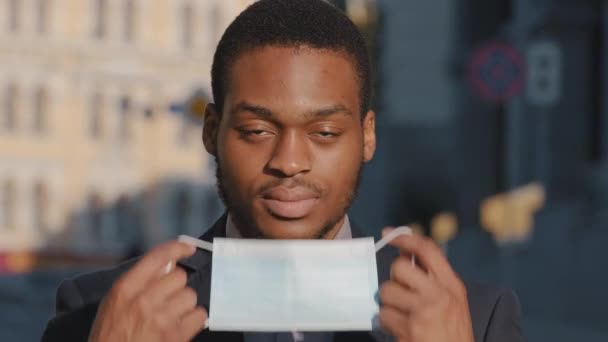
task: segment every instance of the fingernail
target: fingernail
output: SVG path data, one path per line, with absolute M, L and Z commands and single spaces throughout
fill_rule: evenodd
M 163 270 L 165 275 L 170 273 L 173 269 L 173 263 L 174 262 L 170 261 L 165 265 L 164 270 Z
M 390 233 L 394 228 L 392 227 L 386 227 L 382 229 L 382 236 L 384 236 Z
M 204 325 L 204 329 L 208 329 L 209 327 L 209 320 L 207 320 L 209 319 L 205 320 Z

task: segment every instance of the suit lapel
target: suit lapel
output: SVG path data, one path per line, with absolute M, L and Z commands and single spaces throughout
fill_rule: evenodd
M 205 250 L 197 249 L 194 255 L 186 259 L 179 261 L 178 264 L 188 272 L 188 280 L 187 285 L 196 291 L 197 295 L 197 305 L 204 307 L 209 313 L 210 307 L 211 272 L 212 258 L 212 254 Z M 194 341 L 215 342 L 244 342 L 243 334 L 239 332 L 212 332 L 208 330 L 204 330 L 192 340 Z M 210 242 L 216 237 L 226 237 L 225 231 L 227 215 L 225 214 L 217 220 L 215 224 L 208 229 L 199 239 Z
M 186 259 L 185 258 L 177 263 L 188 272 L 188 286 L 196 290 L 198 297 L 197 296 L 198 305 L 202 306 L 209 310 L 210 285 L 211 279 L 212 254 L 209 252 L 198 248 L 194 255 Z M 213 238 L 218 237 L 225 237 L 226 213 L 205 233 L 198 238 L 209 242 L 213 242 Z

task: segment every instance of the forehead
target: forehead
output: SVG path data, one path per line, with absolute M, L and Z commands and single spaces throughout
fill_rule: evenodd
M 330 50 L 318 49 L 306 47 L 290 47 L 268 46 L 248 51 L 242 54 L 234 61 L 229 73 L 229 84 L 226 95 L 225 104 L 229 106 L 240 101 L 247 101 L 269 105 L 282 106 L 305 105 L 311 106 L 328 105 L 339 103 L 350 108 L 353 113 L 358 112 L 360 88 L 356 70 L 353 63 L 346 54 Z

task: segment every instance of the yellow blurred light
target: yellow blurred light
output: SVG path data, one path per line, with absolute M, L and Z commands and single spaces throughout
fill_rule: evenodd
M 36 261 L 35 255 L 31 253 L 27 252 L 15 252 L 8 255 L 6 261 L 8 268 L 11 272 L 20 273 L 31 271 L 35 267 Z
M 431 235 L 434 240 L 441 244 L 446 243 L 454 238 L 458 230 L 458 224 L 456 215 L 452 213 L 448 212 L 441 212 L 432 219 L 431 224 Z
M 349 0 L 346 4 L 346 11 L 348 15 L 355 23 L 360 25 L 365 24 L 369 21 L 369 6 L 366 0 Z
M 205 109 L 207 105 L 207 101 L 201 96 L 196 96 L 191 100 L 189 104 L 188 109 L 189 114 L 197 118 L 202 119 L 204 116 Z
M 499 194 L 489 197 L 481 203 L 480 212 L 480 221 L 483 228 L 494 236 L 495 240 L 502 243 L 507 242 L 527 240 L 530 236 L 534 225 L 533 215 L 544 206 L 545 200 L 545 192 L 543 186 L 537 183 L 532 183 L 514 190 L 507 193 Z

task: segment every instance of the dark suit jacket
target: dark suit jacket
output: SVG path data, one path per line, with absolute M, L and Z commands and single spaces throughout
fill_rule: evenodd
M 100 301 L 109 290 L 115 281 L 138 260 L 132 259 L 114 268 L 82 275 L 63 281 L 57 292 L 56 315 L 49 321 L 42 338 L 44 342 L 59 341 L 86 341 Z M 513 291 L 494 289 L 466 283 L 475 341 L 491 342 L 524 341 L 520 326 L 520 306 Z M 209 309 L 211 264 L 211 254 L 199 249 L 193 256 L 178 263 L 188 272 L 188 286 L 196 290 L 198 297 L 198 304 Z M 380 284 L 388 279 L 392 262 L 399 254 L 397 250 L 387 246 L 377 253 L 378 278 Z M 391 337 L 379 332 L 340 332 L 334 334 L 334 341 L 392 341 Z M 243 334 L 234 332 L 212 332 L 205 330 L 194 339 L 198 341 L 214 341 L 243 342 Z M 211 242 L 214 237 L 224 237 L 226 221 L 225 215 L 200 238 Z M 363 236 L 353 228 L 353 237 Z

